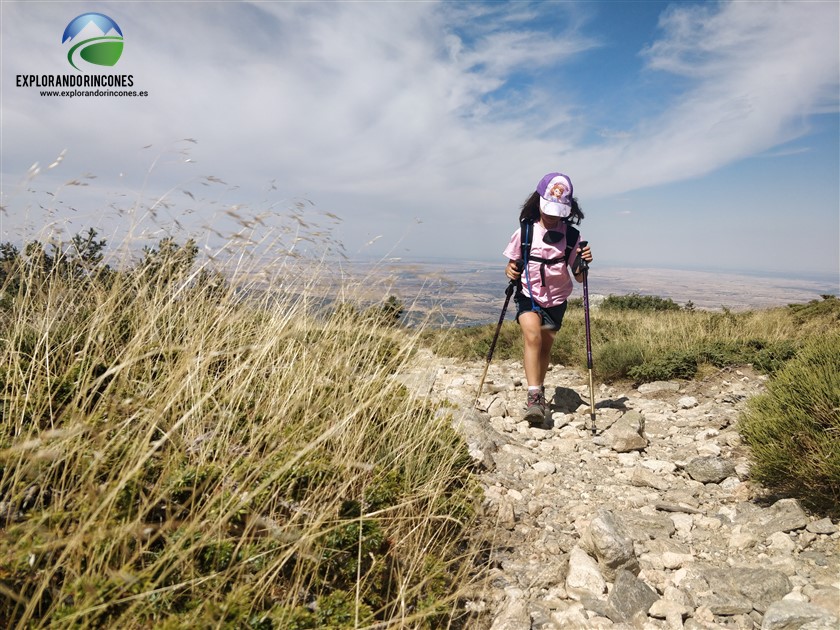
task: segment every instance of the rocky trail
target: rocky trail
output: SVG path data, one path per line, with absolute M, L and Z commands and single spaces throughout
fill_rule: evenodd
M 477 463 L 485 495 L 483 507 L 491 574 L 488 584 L 469 599 L 468 607 L 480 612 L 491 630 L 598 628 L 828 630 L 840 628 L 840 531 L 830 519 L 807 513 L 794 498 L 772 498 L 749 479 L 748 455 L 735 426 L 745 400 L 763 390 L 765 378 L 746 368 L 724 370 L 701 381 L 650 383 L 637 388 L 596 387 L 596 436 L 589 429 L 588 376 L 576 370 L 553 365 L 545 385 L 552 409 L 543 427 L 532 427 L 520 420 L 525 398 L 522 364 L 503 360 L 491 364 L 477 410 L 471 409 L 484 365 L 443 358 L 421 351 L 415 368 L 401 379 L 419 395 L 448 400 L 458 406 L 451 412 Z

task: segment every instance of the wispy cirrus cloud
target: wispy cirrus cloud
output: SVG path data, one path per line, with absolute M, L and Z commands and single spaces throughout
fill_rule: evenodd
M 760 153 L 808 133 L 810 116 L 838 110 L 838 5 L 834 3 L 755 3 L 735 2 L 697 5 L 672 5 L 660 20 L 661 37 L 641 52 L 650 72 L 664 72 L 690 79 L 687 89 L 657 118 L 639 120 L 630 138 L 590 148 L 586 169 L 599 181 L 609 180 L 608 190 L 617 192 L 700 176 L 742 158 Z

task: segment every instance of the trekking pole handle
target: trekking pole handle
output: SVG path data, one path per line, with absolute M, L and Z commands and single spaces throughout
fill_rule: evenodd
M 515 279 L 509 279 L 509 283 L 506 289 L 506 294 L 511 294 L 516 284 L 520 281 L 520 277 Z M 514 261 L 514 266 L 517 271 L 521 273 L 523 269 L 523 264 L 521 260 L 516 260 L 518 261 Z
M 589 267 L 589 263 L 580 256 L 579 263 L 579 270 L 583 271 L 587 271 Z M 588 241 L 584 240 L 579 242 L 579 247 L 581 251 L 585 247 L 588 245 Z
M 507 288 L 506 286 L 505 294 L 507 297 L 509 299 L 519 281 L 518 277 L 517 279 L 510 279 Z M 522 261 L 515 261 L 515 266 L 517 270 L 521 272 L 522 268 Z

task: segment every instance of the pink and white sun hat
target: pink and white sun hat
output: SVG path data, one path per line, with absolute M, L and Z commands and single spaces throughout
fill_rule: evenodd
M 573 187 L 570 178 L 565 174 L 554 172 L 546 175 L 541 179 L 537 187 L 536 191 L 540 196 L 540 208 L 541 212 L 547 215 L 563 218 L 570 216 L 573 191 Z

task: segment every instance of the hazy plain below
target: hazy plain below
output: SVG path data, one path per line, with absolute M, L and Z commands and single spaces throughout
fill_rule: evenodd
M 794 303 L 805 303 L 826 294 L 840 295 L 840 279 L 827 276 L 796 277 L 761 274 L 655 268 L 630 268 L 592 265 L 588 284 L 591 303 L 597 302 L 601 296 L 630 294 L 653 295 L 671 299 L 683 307 L 690 302 L 698 309 L 738 311 L 776 307 Z M 415 309 L 412 318 L 433 312 L 435 321 L 464 325 L 498 321 L 507 283 L 502 264 L 459 260 L 410 261 L 402 260 L 387 260 L 374 263 L 351 263 L 346 268 L 349 275 L 366 278 L 367 297 L 394 295 Z M 572 297 L 583 297 L 582 285 L 577 285 Z

